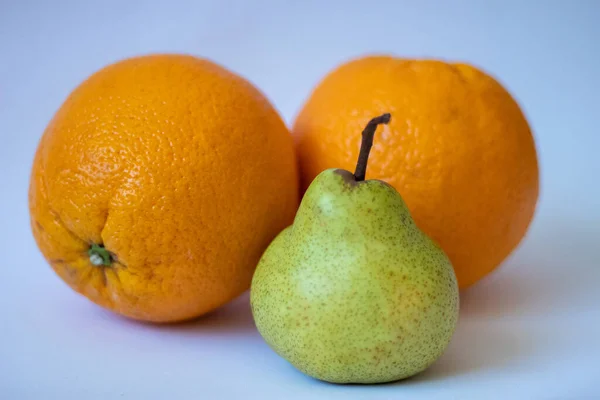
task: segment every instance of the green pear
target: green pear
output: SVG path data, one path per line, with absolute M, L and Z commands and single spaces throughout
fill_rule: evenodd
M 367 161 L 377 124 L 390 122 L 390 114 L 385 114 L 371 120 L 363 132 L 363 140 L 355 174 L 341 169 L 327 169 L 316 177 L 305 194 L 293 223 L 276 237 L 264 253 L 257 267 L 251 286 L 251 306 L 256 325 L 261 335 L 272 349 L 305 374 L 324 381 L 339 383 L 382 383 L 407 378 L 424 370 L 440 357 L 449 343 L 457 324 L 459 305 L 458 287 L 452 265 L 442 249 L 416 226 L 402 197 L 391 185 L 379 180 L 365 180 Z

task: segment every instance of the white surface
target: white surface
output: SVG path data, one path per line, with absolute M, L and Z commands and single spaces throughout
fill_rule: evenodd
M 226 1 L 148 2 L 0 1 L 0 116 L 1 218 L 2 284 L 0 290 L 0 399 L 128 399 L 325 398 L 589 399 L 600 398 L 600 310 L 600 193 L 599 184 L 600 112 L 599 1 L 549 1 L 451 2 L 354 1 L 306 2 Z M 389 52 L 406 56 L 429 56 L 470 61 L 495 74 L 518 97 L 536 133 L 542 170 L 542 195 L 536 220 L 527 239 L 500 270 L 463 295 L 461 317 L 456 335 L 445 355 L 423 375 L 397 384 L 373 386 L 334 386 L 305 377 L 273 353 L 255 332 L 246 297 L 213 315 L 189 324 L 156 328 L 127 321 L 102 310 L 70 291 L 50 270 L 35 247 L 28 225 L 27 192 L 30 163 L 41 132 L 69 92 L 84 78 L 107 63 L 127 56 L 156 51 L 188 52 L 211 58 L 246 76 L 264 90 L 290 123 L 312 86 L 332 67 L 349 57 L 370 52 Z

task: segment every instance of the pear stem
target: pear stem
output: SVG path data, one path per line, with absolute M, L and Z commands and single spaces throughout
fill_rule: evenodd
M 369 121 L 362 133 L 362 141 L 354 175 L 357 182 L 365 180 L 369 154 L 372 146 L 375 132 L 378 125 L 383 124 L 389 124 L 391 117 L 391 113 L 386 113 Z

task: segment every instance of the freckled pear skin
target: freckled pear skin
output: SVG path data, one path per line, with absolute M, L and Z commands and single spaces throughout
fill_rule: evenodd
M 437 245 L 417 228 L 400 194 L 391 186 L 379 180 L 357 181 L 355 175 L 345 170 L 329 169 L 318 175 L 307 190 L 293 224 L 279 234 L 264 253 L 253 278 L 251 293 L 252 310 L 258 330 L 271 348 L 305 374 L 324 381 L 339 383 L 378 383 L 399 380 L 419 373 L 432 364 L 445 350 L 457 325 L 459 305 L 457 281 L 450 260 Z

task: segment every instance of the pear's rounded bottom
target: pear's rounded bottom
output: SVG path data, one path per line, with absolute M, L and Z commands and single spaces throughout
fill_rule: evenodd
M 393 375 L 388 375 L 368 376 L 371 372 L 363 371 L 364 374 L 361 378 L 357 377 L 341 376 L 337 374 L 317 373 L 312 373 L 307 370 L 294 365 L 294 367 L 304 374 L 312 378 L 323 382 L 340 385 L 367 385 L 388 384 L 406 380 L 414 377 L 422 373 L 429 368 L 433 362 L 422 368 L 421 368 L 412 372 Z

